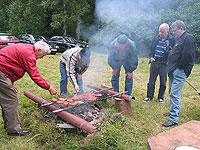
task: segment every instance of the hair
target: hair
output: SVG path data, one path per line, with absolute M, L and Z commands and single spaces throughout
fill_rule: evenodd
M 89 60 L 90 58 L 91 53 L 88 47 L 86 47 L 82 48 L 82 50 L 80 52 L 81 59 L 82 58 L 85 60 Z
M 41 49 L 43 53 L 44 52 L 50 53 L 51 52 L 50 48 L 48 44 L 42 40 L 40 41 L 39 41 L 34 44 L 36 49 Z
M 169 25 L 166 23 L 162 23 L 159 28 L 159 30 L 162 26 L 164 28 L 166 32 L 169 32 Z
M 176 20 L 171 26 L 171 28 L 176 27 L 178 28 L 176 29 L 180 29 L 181 27 L 185 30 L 186 30 L 186 26 L 184 22 L 181 20 Z

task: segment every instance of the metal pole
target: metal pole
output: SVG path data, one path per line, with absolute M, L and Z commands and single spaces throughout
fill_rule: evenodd
M 200 95 L 200 91 L 196 88 L 187 80 L 186 81 L 192 88 L 196 90 L 199 95 Z

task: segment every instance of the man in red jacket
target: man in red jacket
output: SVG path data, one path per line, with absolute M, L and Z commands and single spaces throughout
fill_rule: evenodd
M 20 126 L 20 121 L 18 113 L 18 105 L 19 105 L 17 93 L 18 92 L 16 87 L 14 87 L 13 83 L 23 77 L 26 71 L 27 72 L 33 81 L 40 87 L 49 91 L 51 95 L 55 95 L 58 93 L 57 92 L 53 87 L 48 84 L 46 80 L 41 77 L 40 74 L 37 69 L 36 62 L 37 59 L 41 59 L 49 53 L 50 51 L 48 44 L 42 41 L 37 41 L 34 45 L 28 44 L 14 44 L 6 47 L 0 50 L 0 104 L 2 108 L 2 115 L 4 122 L 4 128 L 9 130 L 8 131 L 8 135 L 13 136 L 24 136 L 29 133 L 27 132 L 29 131 L 23 130 Z

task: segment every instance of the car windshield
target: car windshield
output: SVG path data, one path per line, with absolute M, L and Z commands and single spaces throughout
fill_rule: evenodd
M 64 37 L 66 41 L 67 41 L 71 43 L 76 43 L 76 40 L 71 37 Z
M 42 36 L 36 36 L 38 35 L 34 36 L 34 37 L 36 41 L 40 41 L 41 40 L 46 41 L 46 39 Z
M 0 40 L 18 40 L 15 36 L 11 35 L 0 35 Z

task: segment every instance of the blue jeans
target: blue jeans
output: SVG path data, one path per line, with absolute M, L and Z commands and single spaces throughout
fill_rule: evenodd
M 183 69 L 180 69 L 179 68 L 175 69 L 170 75 L 169 73 L 169 86 L 170 102 L 170 113 L 169 120 L 174 121 L 172 122 L 178 123 L 179 119 L 180 112 L 181 106 L 181 94 L 183 86 L 187 78 L 187 77 Z
M 113 89 L 114 87 L 114 91 L 119 92 L 119 79 L 121 67 L 121 65 L 118 69 L 117 75 L 116 76 L 112 76 L 111 82 L 112 84 Z M 133 83 L 133 78 L 132 76 L 129 80 L 126 75 L 125 84 L 125 91 L 127 91 L 129 92 L 125 94 L 130 95 L 131 95 L 132 91 Z M 125 69 L 126 74 L 127 72 L 125 67 Z
M 60 71 L 61 75 L 60 84 L 60 95 L 66 95 L 67 94 L 67 90 L 68 78 L 66 71 L 66 67 L 64 65 L 60 64 Z M 78 86 L 79 84 L 80 92 L 78 93 L 83 93 L 83 82 L 81 77 L 81 79 L 77 77 L 76 76 L 77 82 Z

